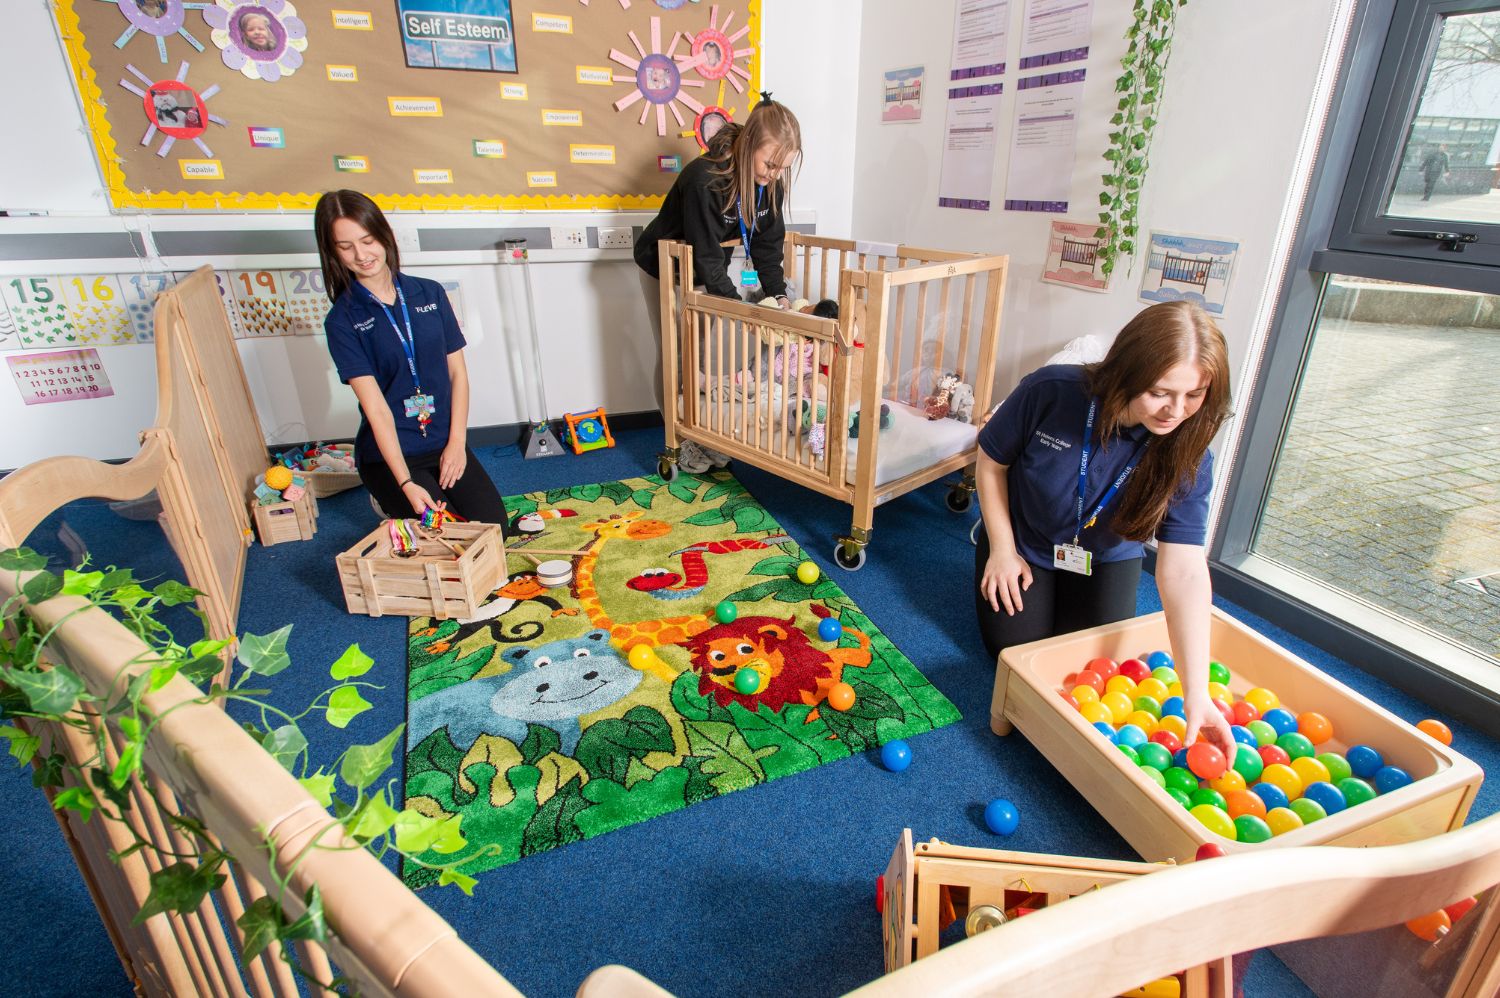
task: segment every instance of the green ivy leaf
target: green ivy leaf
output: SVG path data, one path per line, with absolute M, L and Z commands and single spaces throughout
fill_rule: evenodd
M 408 807 L 399 813 L 394 822 L 397 849 L 402 853 L 413 856 L 428 851 L 442 834 L 442 819 L 430 817 Z
M 33 711 L 39 714 L 61 717 L 71 711 L 79 700 L 85 689 L 83 681 L 67 666 L 58 664 L 45 671 L 34 672 L 10 668 L 2 670 L 6 680 L 25 696 Z
M 385 791 L 381 790 L 366 800 L 345 825 L 350 835 L 362 843 L 368 842 L 386 833 L 396 822 L 398 814 L 388 802 Z
M 330 696 L 326 717 L 329 724 L 337 728 L 345 728 L 356 717 L 374 706 L 363 698 L 356 686 L 346 685 L 334 690 Z
M 330 676 L 334 679 L 339 681 L 364 675 L 374 666 L 374 660 L 362 651 L 357 643 L 348 647 L 340 657 L 330 668 Z
M 32 778 L 33 786 L 38 789 L 62 787 L 64 783 L 64 775 L 66 760 L 60 753 L 52 753 L 38 759 L 33 769 Z
M 200 686 L 216 677 L 223 669 L 224 665 L 223 661 L 215 655 L 203 655 L 184 663 L 180 668 L 180 673 L 191 682 Z
M 39 738 L 29 734 L 17 727 L 12 726 L 0 727 L 0 737 L 4 737 L 9 742 L 8 749 L 11 756 L 16 759 L 19 765 L 25 765 L 32 760 L 39 748 Z
M 237 661 L 252 673 L 265 676 L 275 675 L 289 666 L 292 662 L 286 651 L 286 644 L 292 625 L 287 625 L 267 635 L 247 634 L 242 638 L 237 655 Z
M 152 590 L 152 594 L 159 598 L 164 606 L 174 606 L 193 602 L 200 595 L 199 591 L 175 581 L 169 580 L 158 585 Z
M 42 603 L 61 593 L 63 586 L 63 581 L 50 572 L 41 572 L 28 579 L 22 587 L 22 595 L 33 605 Z
M 80 573 L 70 569 L 64 570 L 62 593 L 68 595 L 87 595 L 97 590 L 104 577 L 104 573 L 99 571 Z
M 278 938 L 281 926 L 279 907 L 270 896 L 262 896 L 249 906 L 236 921 L 243 934 L 242 958 L 247 963 L 259 955 Z
M 351 746 L 341 760 L 340 775 L 345 782 L 356 790 L 362 790 L 375 782 L 392 764 L 393 749 L 404 729 L 405 724 L 399 724 L 386 736 L 374 744 Z
M 329 807 L 332 802 L 332 793 L 336 782 L 334 775 L 325 773 L 321 768 L 311 776 L 299 778 L 298 782 L 325 808 Z
M 110 784 L 117 789 L 123 788 L 140 769 L 142 764 L 142 744 L 138 742 L 133 742 L 125 745 L 113 770 L 110 775 Z
M 318 885 L 313 884 L 308 890 L 303 899 L 306 906 L 304 913 L 287 927 L 282 934 L 282 939 L 308 940 L 323 943 L 327 941 L 327 927 L 323 903 Z
M 44 556 L 27 547 L 6 549 L 0 552 L 0 570 L 21 572 L 30 571 L 37 571 L 45 568 L 47 560 Z
M 59 810 L 69 810 L 79 814 L 83 821 L 87 824 L 98 805 L 97 799 L 89 788 L 83 785 L 77 785 L 63 789 L 53 799 L 53 808 Z
M 476 878 L 462 873 L 454 869 L 444 869 L 440 874 L 438 884 L 442 886 L 452 884 L 456 885 L 467 895 L 472 897 L 474 888 L 477 883 Z
M 309 746 L 306 738 L 296 724 L 289 724 L 272 730 L 265 738 L 261 745 L 285 770 L 293 771 L 298 758 Z
M 462 814 L 454 814 L 443 820 L 440 831 L 440 837 L 432 844 L 432 850 L 442 854 L 449 854 L 457 852 L 467 847 L 468 843 L 461 831 Z

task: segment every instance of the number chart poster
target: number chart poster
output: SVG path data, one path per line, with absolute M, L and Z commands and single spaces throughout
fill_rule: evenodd
M 7 362 L 25 405 L 32 405 L 101 398 L 115 394 L 96 350 L 89 348 L 6 357 Z
M 84 113 L 115 209 L 310 209 L 323 190 L 349 187 L 365 190 L 387 209 L 655 208 L 675 178 L 673 166 L 697 156 L 704 126 L 745 118 L 759 88 L 759 0 L 635 3 L 563 0 L 254 0 L 55 0 L 56 21 L 84 102 Z

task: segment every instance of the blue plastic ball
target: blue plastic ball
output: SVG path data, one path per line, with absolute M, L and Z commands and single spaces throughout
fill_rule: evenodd
M 1115 739 L 1116 743 L 1134 749 L 1145 743 L 1149 740 L 1144 730 L 1135 724 L 1126 723 L 1121 725 L 1116 734 Z
M 1259 782 L 1248 788 L 1260 797 L 1267 811 L 1280 807 L 1284 808 L 1289 807 L 1289 800 L 1287 794 L 1279 787 L 1274 784 Z
M 1094 722 L 1093 727 L 1097 730 L 1110 742 L 1114 744 L 1116 737 L 1116 732 L 1112 725 L 1103 721 Z
M 1320 805 L 1329 816 L 1346 809 L 1347 802 L 1342 792 L 1334 785 L 1325 781 L 1315 781 L 1307 786 L 1304 790 L 1302 796 Z
M 830 642 L 839 640 L 843 632 L 843 627 L 840 621 L 832 617 L 822 618 L 818 626 L 818 636 L 822 641 Z
M 1240 725 L 1231 725 L 1231 732 L 1236 742 L 1246 745 L 1251 748 L 1258 748 L 1258 743 L 1254 735 L 1247 727 Z
M 1171 655 L 1164 651 L 1159 650 L 1151 652 L 1146 658 L 1145 663 L 1149 669 L 1154 670 L 1158 668 L 1173 668 L 1174 664 Z
M 1354 745 L 1344 755 L 1354 775 L 1366 780 L 1372 779 L 1384 765 L 1383 757 L 1379 751 L 1368 745 Z
M 909 745 L 903 740 L 898 739 L 886 743 L 881 749 L 881 762 L 890 772 L 901 772 L 910 766 L 912 755 Z
M 1019 814 L 1014 805 L 1008 800 L 1002 798 L 991 801 L 986 807 L 984 813 L 985 822 L 990 831 L 997 835 L 1008 836 L 1012 834 L 1017 830 L 1019 822 Z
M 1393 766 L 1384 766 L 1375 775 L 1374 782 L 1378 793 L 1384 794 L 1408 785 L 1413 782 L 1412 777 L 1403 769 Z
M 1278 707 L 1265 712 L 1261 719 L 1272 726 L 1278 736 L 1296 732 L 1298 725 L 1296 715 L 1284 708 Z
M 1185 717 L 1185 707 L 1183 698 L 1179 696 L 1171 696 L 1161 702 L 1161 711 L 1163 716 L 1172 716 Z
M 1172 756 L 1172 765 L 1178 767 L 1185 769 L 1190 769 L 1187 762 L 1188 755 L 1186 746 L 1175 751 Z

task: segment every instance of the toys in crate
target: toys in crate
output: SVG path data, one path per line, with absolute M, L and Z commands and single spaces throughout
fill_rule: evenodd
M 308 490 L 306 480 L 283 465 L 273 465 L 257 478 L 251 510 L 256 532 L 262 544 L 268 546 L 290 541 L 309 539 L 315 535 L 318 512 L 315 498 Z
M 336 558 L 348 612 L 380 616 L 387 614 L 463 619 L 472 617 L 486 598 L 505 581 L 505 546 L 499 525 L 451 520 L 429 529 L 417 518 L 386 521 Z
M 289 448 L 273 455 L 273 460 L 282 467 L 300 474 L 306 481 L 309 489 L 315 497 L 324 498 L 355 487 L 361 484 L 354 462 L 352 444 L 327 444 L 317 443 Z
M 604 408 L 600 407 L 594 410 L 577 413 L 564 414 L 565 426 L 564 441 L 571 446 L 575 454 L 581 454 L 587 451 L 604 448 L 613 447 L 615 443 L 610 433 Z

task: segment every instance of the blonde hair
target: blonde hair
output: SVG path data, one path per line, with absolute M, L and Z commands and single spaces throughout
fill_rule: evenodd
M 766 190 L 772 214 L 780 214 L 787 198 L 792 177 L 800 167 L 802 155 L 800 126 L 794 114 L 784 105 L 763 97 L 742 123 L 727 123 L 711 140 L 705 154 L 714 165 L 709 169 L 715 180 L 715 188 L 724 194 L 723 210 L 727 213 L 738 203 L 753 206 L 757 204 L 754 162 L 755 153 L 766 145 L 774 145 L 776 158 L 790 157 L 781 173 Z M 752 207 L 747 220 L 753 220 L 755 211 Z

